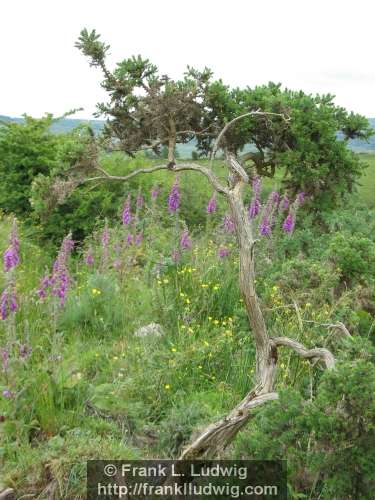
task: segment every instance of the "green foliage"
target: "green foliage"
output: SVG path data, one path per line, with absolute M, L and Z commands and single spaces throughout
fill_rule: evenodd
M 371 208 L 375 208 L 375 199 L 374 195 L 375 189 L 375 156 L 372 154 L 361 154 L 361 160 L 367 165 L 367 169 L 365 170 L 363 175 L 360 181 L 360 186 L 359 191 L 361 198 L 365 204 Z
M 254 148 L 244 156 L 254 163 L 259 174 L 273 177 L 279 168 L 284 173 L 283 186 L 295 193 L 301 190 L 308 194 L 315 208 L 332 208 L 341 196 L 351 192 L 365 165 L 347 147 L 348 139 L 356 137 L 367 138 L 371 136 L 372 131 L 367 120 L 363 117 L 347 112 L 333 104 L 333 95 L 318 96 L 305 95 L 302 91 L 283 90 L 280 84 L 271 83 L 251 89 L 231 89 L 219 81 L 212 83 L 207 93 L 208 106 L 213 110 L 205 118 L 205 125 L 217 117 L 222 124 L 247 111 L 258 109 L 272 113 L 281 113 L 287 120 L 277 117 L 261 118 L 253 117 L 245 118 L 230 129 L 226 135 L 225 146 L 240 152 L 248 143 Z M 208 152 L 212 139 L 197 137 L 198 145 L 202 151 Z M 272 133 L 267 129 L 272 125 Z
M 76 297 L 68 303 L 61 318 L 61 328 L 71 329 L 77 327 L 82 328 L 82 332 L 95 332 L 104 336 L 109 334 L 117 328 L 123 327 L 123 314 L 122 309 L 126 306 L 125 302 L 121 307 L 117 296 L 120 292 L 120 288 L 110 276 L 104 276 L 100 274 L 93 274 L 87 281 L 83 290 L 79 285 L 77 289 L 78 297 Z M 113 308 L 115 302 L 118 306 L 114 312 Z
M 369 499 L 374 486 L 375 464 L 374 446 L 375 442 L 375 429 L 373 417 L 375 409 L 375 368 L 373 364 L 363 360 L 339 363 L 336 370 L 324 373 L 316 389 L 316 396 L 307 403 L 298 390 L 291 389 L 280 391 L 280 400 L 259 411 L 257 415 L 255 429 L 242 434 L 238 439 L 237 456 L 249 456 L 255 459 L 281 459 L 288 455 L 289 480 L 293 493 L 292 498 L 350 498 Z
M 31 225 L 35 234 L 45 241 L 58 243 L 71 229 L 76 240 L 81 240 L 93 230 L 95 223 L 95 216 L 102 214 L 113 218 L 117 213 L 119 196 L 122 191 L 119 185 L 108 189 L 99 189 L 88 194 L 84 201 L 79 191 L 75 192 L 63 204 L 59 201 L 65 197 L 54 184 L 53 177 L 65 171 L 85 157 L 89 145 L 93 138 L 91 128 L 84 126 L 79 126 L 70 133 L 57 135 L 49 130 L 55 120 L 50 114 L 44 118 L 38 120 L 25 115 L 25 123 L 4 122 L 0 127 L 0 173 L 2 181 L 0 187 L 0 209 L 8 213 L 19 215 Z
M 195 139 L 199 153 L 207 155 L 211 153 L 214 139 L 226 124 L 235 118 L 250 112 L 261 111 L 269 114 L 249 116 L 237 121 L 225 134 L 220 145 L 224 149 L 238 154 L 247 146 L 247 152 L 242 158 L 242 162 L 251 161 L 259 175 L 273 177 L 279 172 L 283 173 L 282 185 L 294 194 L 302 190 L 309 196 L 310 206 L 320 210 L 330 209 L 339 203 L 343 197 L 352 192 L 364 168 L 364 164 L 348 147 L 348 140 L 358 138 L 366 141 L 373 133 L 367 119 L 334 105 L 332 95 L 307 95 L 301 91 L 282 89 L 281 84 L 271 83 L 253 88 L 230 88 L 220 80 L 214 81 L 210 70 L 206 68 L 201 72 L 188 67 L 183 79 L 176 81 L 158 74 L 158 69 L 148 61 L 138 56 L 120 62 L 112 73 L 106 67 L 105 58 L 108 48 L 96 33 L 83 30 L 76 46 L 89 58 L 91 65 L 100 66 L 104 76 L 103 86 L 111 96 L 108 104 L 98 104 L 98 111 L 109 118 L 106 127 L 106 136 L 129 154 L 145 147 L 157 154 L 162 146 L 167 150 L 169 160 L 174 160 L 173 152 L 177 142 L 185 143 Z
M 29 214 L 31 209 L 29 200 L 31 184 L 35 176 L 39 174 L 48 175 L 57 164 L 57 153 L 61 141 L 60 137 L 52 134 L 49 130 L 53 120 L 51 114 L 41 119 L 34 119 L 25 115 L 25 123 L 21 124 L 10 122 L 4 122 L 0 124 L 0 174 L 1 178 L 0 191 L 0 208 L 7 212 L 12 212 L 18 215 L 24 215 Z
M 189 67 L 183 80 L 175 81 L 164 75 L 159 75 L 157 67 L 140 56 L 128 58 L 118 63 L 116 68 L 112 73 L 105 67 L 105 59 L 109 46 L 105 45 L 95 31 L 89 32 L 84 28 L 81 33 L 76 46 L 90 61 L 90 65 L 101 67 L 104 77 L 103 87 L 112 95 L 110 102 L 98 104 L 98 114 L 103 114 L 111 118 L 111 122 L 106 125 L 106 135 L 110 137 L 116 130 L 115 136 L 121 139 L 121 147 L 127 153 L 132 154 L 142 148 L 146 147 L 158 154 L 161 146 L 167 147 L 172 157 L 178 134 L 178 142 L 183 143 L 188 142 L 192 137 L 191 131 L 196 129 L 199 124 L 202 110 L 198 102 L 202 97 L 211 74 L 208 69 L 199 72 Z
M 362 279 L 366 276 L 375 279 L 375 251 L 374 242 L 368 238 L 355 235 L 351 235 L 347 233 L 336 233 L 332 239 L 328 248 L 327 257 L 332 260 L 335 265 L 339 268 L 343 280 L 348 281 L 355 279 Z
M 77 191 L 77 213 L 98 213 L 98 220 L 89 219 L 81 234 L 95 226 L 95 231 L 73 258 L 71 287 L 64 311 L 39 300 L 35 292 L 51 258 L 34 243 L 32 226 L 21 224 L 21 264 L 17 271 L 17 292 L 20 304 L 14 323 L 0 321 L 0 348 L 10 348 L 9 372 L 0 369 L 0 426 L 0 464 L 5 485 L 15 487 L 18 495 L 38 494 L 53 483 L 61 498 L 84 498 L 85 462 L 88 458 L 175 457 L 199 429 L 227 413 L 253 386 L 255 349 L 238 288 L 238 258 L 234 236 L 223 231 L 220 221 L 226 208 L 218 198 L 218 211 L 208 216 L 204 208 L 212 192 L 207 183 L 197 181 L 193 173 L 181 176 L 182 206 L 176 218 L 167 211 L 167 197 L 175 176 L 163 171 L 131 181 L 129 185 L 97 186 L 93 191 Z M 255 247 L 257 262 L 257 286 L 270 335 L 286 335 L 308 346 L 329 347 L 339 360 L 337 370 L 327 374 L 285 349 L 280 349 L 276 387 L 281 399 L 262 408 L 226 454 L 226 458 L 286 458 L 289 465 L 289 489 L 292 498 L 370 498 L 374 471 L 375 324 L 374 319 L 374 213 L 354 199 L 344 209 L 321 215 L 321 226 L 312 223 L 312 217 L 299 212 L 294 237 L 276 232 L 273 241 L 263 237 Z M 139 188 L 148 200 L 134 228 L 123 228 L 120 217 L 121 201 L 131 192 L 133 205 Z M 143 155 L 130 159 L 118 154 L 104 155 L 101 160 L 111 173 L 126 173 L 146 163 Z M 77 222 L 75 211 L 69 212 L 69 201 L 59 205 L 48 235 L 58 234 Z M 188 224 L 194 247 L 183 252 L 178 262 L 171 260 L 171 251 L 179 245 L 181 230 Z M 109 256 L 104 262 L 101 240 L 104 213 L 111 213 Z M 159 323 L 165 335 L 145 338 L 134 336 L 138 328 L 153 322 Z M 143 244 L 118 247 L 130 231 L 144 230 Z M 0 252 L 5 251 L 10 222 L 4 217 L 0 222 Z M 343 320 L 353 337 L 347 338 L 329 326 Z M 93 248 L 94 266 L 85 266 L 81 255 L 89 245 Z M 158 199 L 152 204 L 148 194 L 155 183 L 163 187 Z M 98 200 L 105 193 L 109 194 L 103 205 L 86 208 L 85 199 Z M 88 140 L 70 156 L 73 162 L 90 142 L 89 135 L 82 134 Z M 20 356 L 20 346 L 25 344 L 33 349 L 27 358 Z M 40 221 L 46 231 L 48 217 L 43 221 L 43 199 L 40 195 Z M 217 250 L 223 246 L 231 252 L 221 260 Z M 7 388 L 17 396 L 11 399 L 1 396 Z M 273 189 L 273 181 L 267 181 L 266 191 Z M 69 168 L 69 160 L 56 169 Z M 113 265 L 120 255 L 121 267 Z

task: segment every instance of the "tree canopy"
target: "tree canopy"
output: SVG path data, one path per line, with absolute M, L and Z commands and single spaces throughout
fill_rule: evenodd
M 176 143 L 184 143 L 193 140 L 200 155 L 212 155 L 215 137 L 226 123 L 245 113 L 258 110 L 270 114 L 249 116 L 234 124 L 221 140 L 220 147 L 235 154 L 247 168 L 254 167 L 259 175 L 274 177 L 277 173 L 282 176 L 284 187 L 294 192 L 304 190 L 317 205 L 329 207 L 347 192 L 351 192 L 363 168 L 363 164 L 347 146 L 348 140 L 355 138 L 367 140 L 373 132 L 366 118 L 335 105 L 333 95 L 308 95 L 301 91 L 294 91 L 282 88 L 281 84 L 270 83 L 252 88 L 231 88 L 220 80 L 214 80 L 212 71 L 205 67 L 202 72 L 188 66 L 182 80 L 174 80 L 168 76 L 159 74 L 157 67 L 140 56 L 128 58 L 118 63 L 113 72 L 107 68 L 106 59 L 110 46 L 102 42 L 95 30 L 90 32 L 84 28 L 76 45 L 89 60 L 91 65 L 102 69 L 104 78 L 102 85 L 109 95 L 108 103 L 98 103 L 98 115 L 104 115 L 108 118 L 105 130 L 106 138 L 114 143 L 114 147 L 131 154 L 144 149 L 150 149 L 157 153 L 163 147 L 168 147 L 168 162 L 175 162 L 174 151 Z

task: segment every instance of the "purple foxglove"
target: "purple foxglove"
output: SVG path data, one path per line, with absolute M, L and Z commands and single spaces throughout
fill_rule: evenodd
M 261 205 L 260 199 L 261 189 L 261 177 L 260 177 L 256 175 L 253 179 L 252 184 L 253 195 L 251 203 L 249 209 L 249 215 L 250 219 L 253 219 L 259 214 Z
M 50 285 L 51 285 L 51 281 L 49 276 L 48 274 L 44 276 L 41 281 L 40 287 L 37 291 L 38 296 L 42 299 L 46 298 L 46 292 Z
M 51 278 L 47 275 L 42 279 L 40 288 L 37 292 L 40 298 L 45 299 L 47 290 L 50 288 L 51 294 L 60 299 L 60 304 L 63 308 L 70 285 L 71 281 L 67 264 L 69 256 L 74 246 L 74 242 L 71 238 L 71 232 L 69 235 L 65 237 L 62 243 L 56 259 L 53 265 L 53 269 Z
M 110 234 L 109 235 L 109 230 L 107 222 L 106 222 L 104 227 L 101 240 L 102 242 L 102 246 L 103 248 L 107 248 L 109 244 Z
M 284 194 L 284 195 L 281 202 L 281 208 L 284 210 L 288 210 L 289 208 L 290 203 L 287 194 Z
M 94 263 L 94 258 L 91 251 L 90 251 L 86 254 L 85 258 L 85 262 L 87 266 L 92 266 Z
M 249 215 L 250 219 L 253 219 L 259 214 L 261 205 L 260 204 L 260 200 L 256 198 L 254 198 L 251 202 L 249 209 Z
M 4 389 L 2 393 L 3 397 L 8 398 L 12 398 L 14 397 L 14 393 L 11 391 L 6 389 L 5 391 Z
M 217 207 L 216 193 L 214 193 L 210 199 L 207 206 L 207 213 L 210 214 L 214 213 L 216 211 Z
M 122 221 L 124 226 L 128 226 L 130 223 L 132 219 L 131 210 L 131 201 L 130 194 L 125 202 L 122 213 Z
M 187 250 L 191 249 L 192 245 L 191 239 L 190 238 L 189 233 L 187 229 L 185 229 L 182 234 L 180 241 L 180 245 L 183 250 Z
M 135 245 L 137 246 L 141 245 L 143 239 L 143 235 L 142 232 L 140 233 L 138 233 L 135 238 Z
M 16 267 L 20 263 L 19 250 L 20 245 L 18 240 L 17 227 L 16 221 L 14 218 L 10 236 L 9 241 L 9 247 L 5 251 L 3 256 L 4 268 L 4 272 L 9 272 L 11 269 Z
M 144 205 L 144 198 L 140 192 L 137 197 L 136 204 L 136 205 L 138 209 L 142 209 Z
M 227 233 L 233 233 L 235 230 L 235 225 L 233 220 L 231 216 L 229 215 L 225 215 L 223 219 L 223 223 L 224 229 Z
M 152 188 L 151 195 L 152 200 L 156 200 L 159 195 L 160 191 L 160 190 L 159 186 L 155 186 Z
M 174 249 L 171 254 L 172 261 L 175 263 L 177 263 L 180 259 L 180 254 L 178 250 Z
M 173 185 L 170 192 L 168 200 L 168 206 L 169 210 L 171 213 L 175 212 L 179 209 L 180 205 L 180 196 L 179 185 L 178 180 L 176 180 Z
M 218 252 L 218 254 L 219 258 L 223 259 L 224 258 L 228 256 L 229 256 L 230 251 L 228 251 L 230 250 L 224 247 L 221 247 Z
M 263 218 L 260 227 L 260 234 L 263 236 L 270 236 L 271 234 L 271 227 L 270 222 L 268 217 L 267 216 Z
M 285 232 L 289 234 L 293 233 L 295 224 L 295 218 L 293 213 L 291 212 L 290 211 L 284 222 L 282 227 L 284 231 Z
M 297 196 L 296 200 L 298 204 L 298 205 L 302 205 L 304 203 L 305 199 L 305 193 L 303 192 L 301 192 L 297 194 Z

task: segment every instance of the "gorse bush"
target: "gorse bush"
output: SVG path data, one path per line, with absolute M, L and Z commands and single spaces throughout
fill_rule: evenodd
M 375 370 L 373 364 L 363 360 L 340 363 L 336 370 L 323 375 L 316 388 L 316 395 L 307 402 L 305 395 L 295 389 L 288 389 L 281 392 L 280 400 L 258 413 L 254 428 L 240 436 L 237 445 L 236 457 L 250 457 L 254 459 L 283 459 L 287 454 L 288 460 L 288 471 L 291 484 L 291 498 L 371 498 L 374 482 L 373 474 L 375 431 L 373 423 L 374 407 Z M 265 430 L 270 428 L 274 429 L 271 435 Z
M 375 250 L 373 241 L 365 237 L 353 236 L 347 233 L 337 233 L 332 239 L 326 256 L 333 261 L 336 266 L 340 269 L 341 278 L 343 281 L 360 280 L 370 276 L 373 279 L 375 275 L 371 270 L 375 270 Z

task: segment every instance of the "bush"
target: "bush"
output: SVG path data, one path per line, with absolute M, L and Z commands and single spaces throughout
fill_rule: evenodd
M 269 405 L 257 413 L 255 428 L 238 437 L 237 456 L 255 459 L 288 459 L 290 490 L 294 493 L 291 498 L 304 498 L 303 494 L 313 498 L 355 498 L 364 499 L 371 498 L 375 483 L 375 428 L 373 418 L 375 410 L 375 366 L 367 360 L 341 362 L 335 370 L 326 372 L 322 377 L 316 391 L 315 398 L 307 402 L 297 389 L 289 389 L 280 392 L 280 400 Z

